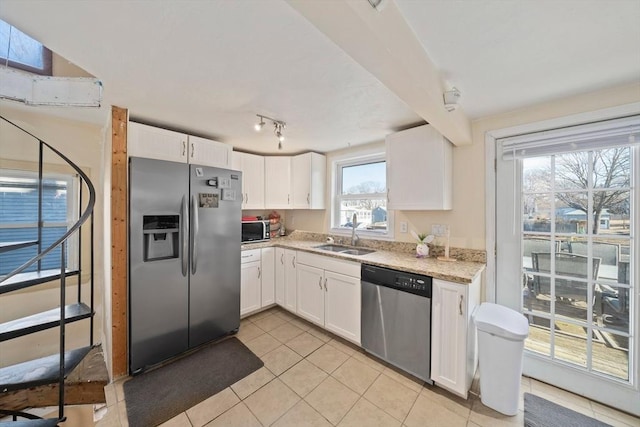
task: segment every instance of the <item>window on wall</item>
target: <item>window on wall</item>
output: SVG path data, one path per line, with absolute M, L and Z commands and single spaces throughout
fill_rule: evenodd
M 18 242 L 35 241 L 38 237 L 38 180 L 37 173 L 12 170 L 0 170 L 0 242 Z M 43 249 L 49 246 L 63 235 L 74 221 L 73 202 L 74 197 L 73 186 L 73 177 L 70 175 L 44 176 L 43 185 L 43 222 L 42 245 Z M 37 254 L 37 246 L 32 246 L 21 249 L 7 252 L 0 254 L 0 277 L 7 274 L 22 265 Z M 60 268 L 61 249 L 59 247 L 43 258 L 41 267 L 43 270 Z M 75 252 L 75 242 L 71 242 L 68 248 L 69 252 Z M 37 263 L 29 267 L 26 271 L 36 271 Z M 68 262 L 66 267 L 71 267 Z
M 347 159 L 336 162 L 334 167 L 335 181 L 331 228 L 333 232 L 351 231 L 354 225 L 360 235 L 383 236 L 389 236 L 392 229 L 391 221 L 392 217 L 387 209 L 386 178 L 386 162 L 384 154 L 379 154 L 374 156 Z M 356 214 L 356 222 L 352 220 Z
M 50 50 L 45 47 L 41 43 L 25 34 L 16 28 L 3 21 L 0 20 L 0 60 L 3 65 L 42 75 L 51 75 L 52 69 L 52 55 Z

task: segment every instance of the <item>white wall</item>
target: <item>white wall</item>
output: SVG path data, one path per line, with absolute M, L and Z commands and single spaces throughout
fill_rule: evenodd
M 472 123 L 473 135 L 473 145 L 453 148 L 453 208 L 449 211 L 397 211 L 395 218 L 395 241 L 413 241 L 410 234 L 400 233 L 400 221 L 407 221 L 410 228 L 418 232 L 431 233 L 431 224 L 449 224 L 451 232 L 451 245 L 455 247 L 484 250 L 486 246 L 485 213 L 486 209 L 485 178 L 485 133 L 489 131 L 523 124 L 626 104 L 640 100 L 640 84 L 632 84 L 562 99 L 495 116 L 478 119 Z M 323 211 L 291 211 L 287 216 L 287 228 L 326 233 L 328 229 L 327 213 Z M 328 171 L 327 190 L 330 195 L 331 175 L 331 161 L 335 156 L 357 151 L 364 148 L 373 148 L 381 146 L 383 142 L 366 145 L 329 153 L 327 157 Z M 327 207 L 331 203 L 327 197 Z

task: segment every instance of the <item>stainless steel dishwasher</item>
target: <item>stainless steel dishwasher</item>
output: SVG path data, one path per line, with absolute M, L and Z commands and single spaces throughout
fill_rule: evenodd
M 361 344 L 366 351 L 431 384 L 430 371 L 431 339 L 431 311 L 432 277 L 425 276 L 364 264 L 361 268 L 362 307 L 361 314 Z

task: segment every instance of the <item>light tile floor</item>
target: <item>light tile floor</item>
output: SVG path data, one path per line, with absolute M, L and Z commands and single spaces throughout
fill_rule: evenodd
M 242 320 L 237 337 L 265 362 L 264 367 L 215 395 L 166 422 L 162 427 L 195 427 L 206 426 L 245 427 L 274 426 L 278 427 L 319 426 L 365 426 L 444 427 L 467 426 L 471 427 L 522 426 L 524 421 L 523 393 L 530 392 L 615 426 L 640 426 L 640 419 L 529 378 L 522 377 L 519 413 L 512 417 L 505 416 L 483 405 L 477 394 L 477 377 L 467 401 L 396 370 L 385 363 L 364 353 L 361 349 L 279 308 L 273 308 Z M 108 412 L 96 425 L 100 427 L 128 427 L 122 380 L 105 387 Z

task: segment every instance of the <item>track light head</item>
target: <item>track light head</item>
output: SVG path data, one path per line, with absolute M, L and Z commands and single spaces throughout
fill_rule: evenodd
M 285 138 L 283 134 L 283 129 L 286 128 L 286 123 L 280 120 L 277 120 L 264 115 L 256 114 L 256 116 L 260 118 L 260 122 L 256 123 L 254 127 L 256 131 L 260 131 L 265 124 L 264 119 L 266 119 L 272 122 L 274 126 L 274 133 L 278 139 L 279 143 L 278 144 L 278 149 L 282 149 L 282 144 Z
M 260 117 L 260 122 L 255 124 L 254 127 L 254 128 L 257 132 L 261 131 L 261 130 L 265 124 L 264 119 L 264 117 L 260 115 L 256 115 L 259 117 Z

